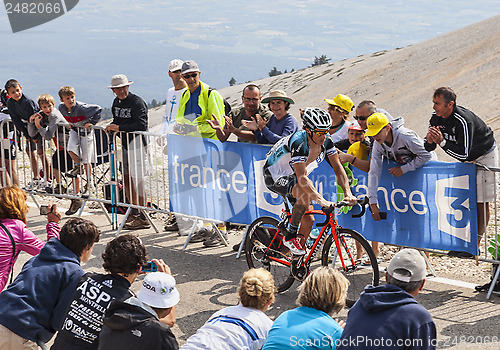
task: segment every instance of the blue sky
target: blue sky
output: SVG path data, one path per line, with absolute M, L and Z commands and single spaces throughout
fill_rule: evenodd
M 240 83 L 264 77 L 274 65 L 281 70 L 299 69 L 308 66 L 314 57 L 324 54 L 336 61 L 350 57 L 413 44 L 479 21 L 500 13 L 500 2 L 491 0 L 466 1 L 460 0 L 432 1 L 428 0 L 410 1 L 384 1 L 356 0 L 348 2 L 338 2 L 319 0 L 231 1 L 213 0 L 208 2 L 194 1 L 186 2 L 153 0 L 148 2 L 127 0 L 82 0 L 72 11 L 52 21 L 29 30 L 12 34 L 4 8 L 0 10 L 0 32 L 5 63 L 0 66 L 0 81 L 15 77 L 22 83 L 26 93 L 33 98 L 44 92 L 55 94 L 61 85 L 73 85 L 77 90 L 77 97 L 84 101 L 110 105 L 113 97 L 107 86 L 112 74 L 123 73 L 135 81 L 134 91 L 148 101 L 153 98 L 162 99 L 171 84 L 166 73 L 168 63 L 172 58 L 195 59 L 203 72 L 202 79 L 217 88 L 225 87 L 232 76 Z

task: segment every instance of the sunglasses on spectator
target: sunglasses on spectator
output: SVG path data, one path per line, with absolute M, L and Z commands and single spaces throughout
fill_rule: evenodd
M 197 77 L 198 73 L 193 73 L 184 75 L 183 74 L 183 78 L 187 80 L 187 79 L 192 78 L 193 78 Z
M 366 116 L 354 116 L 355 121 L 356 120 L 359 120 L 364 121 L 368 119 L 368 116 L 364 117 Z
M 327 134 L 329 132 L 326 130 L 323 130 L 319 131 L 313 131 L 314 134 L 318 136 L 323 136 Z

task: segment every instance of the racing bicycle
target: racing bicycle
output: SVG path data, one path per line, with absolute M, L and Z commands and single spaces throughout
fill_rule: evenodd
M 286 228 L 291 219 L 291 209 L 288 201 L 284 198 L 285 207 L 282 211 L 281 220 L 266 216 L 256 218 L 248 228 L 245 240 L 245 250 L 246 260 L 249 268 L 257 268 L 262 267 L 271 272 L 280 293 L 289 289 L 293 284 L 295 280 L 303 281 L 309 273 L 312 264 L 321 251 L 321 265 L 339 269 L 350 282 L 346 305 L 351 308 L 367 284 L 377 286 L 379 282 L 379 269 L 376 257 L 368 241 L 359 233 L 354 230 L 339 226 L 335 216 L 335 208 L 340 208 L 349 205 L 345 202 L 341 201 L 330 207 L 324 207 L 319 210 L 306 211 L 305 215 L 310 214 L 326 216 L 324 221 L 316 224 L 321 229 L 316 239 L 305 255 L 295 256 L 283 245 L 282 240 Z M 364 215 L 369 198 L 358 199 L 358 204 L 361 208 L 361 212 L 351 216 L 358 217 Z

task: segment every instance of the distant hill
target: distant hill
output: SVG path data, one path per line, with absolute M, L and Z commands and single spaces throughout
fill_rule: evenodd
M 458 104 L 471 109 L 495 130 L 496 139 L 500 141 L 500 15 L 417 44 L 402 48 L 365 55 L 258 80 L 253 82 L 260 86 L 264 98 L 271 90 L 278 89 L 284 90 L 296 101 L 289 112 L 298 118 L 300 108 L 310 106 L 327 107 L 324 98 L 332 98 L 338 93 L 348 94 L 356 104 L 365 99 L 370 99 L 396 117 L 403 116 L 407 127 L 415 130 L 421 137 L 425 136 L 429 119 L 432 113 L 432 93 L 438 86 L 450 86 L 456 91 Z M 234 106 L 241 104 L 241 92 L 246 83 L 217 90 Z M 160 107 L 151 113 L 151 126 L 160 122 L 164 107 Z

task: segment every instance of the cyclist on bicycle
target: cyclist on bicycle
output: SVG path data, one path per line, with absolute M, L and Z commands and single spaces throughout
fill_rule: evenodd
M 307 209 L 311 209 L 313 200 L 324 208 L 335 204 L 324 199 L 314 186 L 308 176 L 325 158 L 334 170 L 337 180 L 344 192 L 346 201 L 353 206 L 356 202 L 356 197 L 351 194 L 347 176 L 338 156 L 337 150 L 328 132 L 333 121 L 330 116 L 324 109 L 307 107 L 302 113 L 303 129 L 279 140 L 267 154 L 264 169 L 265 183 L 268 189 L 287 198 L 293 207 L 290 224 L 283 239 L 283 244 L 295 255 L 304 255 L 305 251 L 297 236 L 301 235 L 305 241 L 311 230 L 314 222 L 314 216 L 302 218 Z M 297 233 L 301 219 L 300 231 Z

